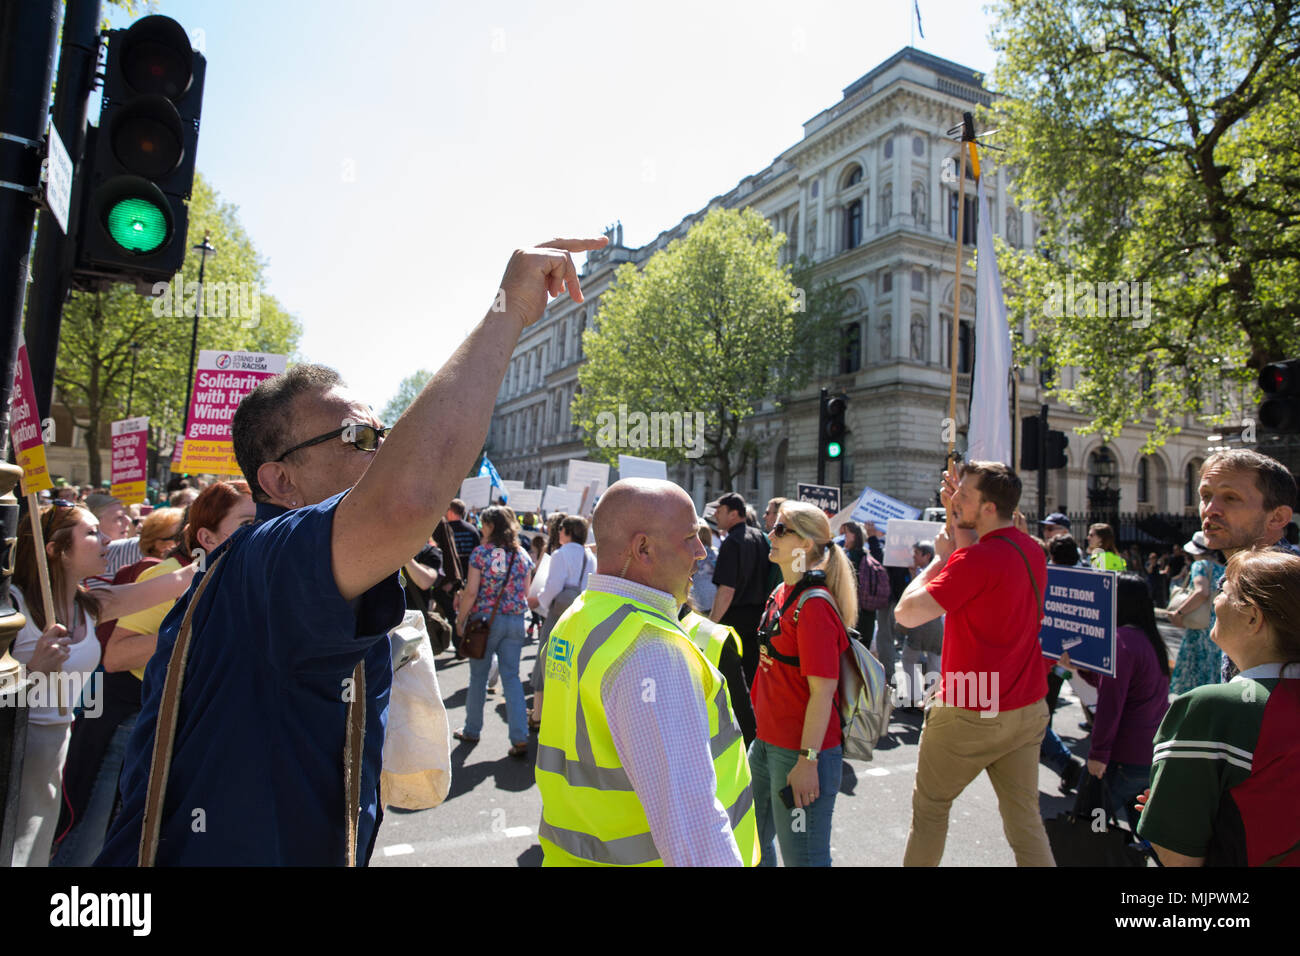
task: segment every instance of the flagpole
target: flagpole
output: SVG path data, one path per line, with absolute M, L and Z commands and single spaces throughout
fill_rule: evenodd
M 952 325 L 950 340 L 950 391 L 948 416 L 950 424 L 946 456 L 946 467 L 951 467 L 955 443 L 956 407 L 960 316 L 960 300 L 962 268 L 964 217 L 964 186 L 967 163 L 967 128 L 964 122 L 960 159 L 956 237 L 956 254 L 954 278 L 954 301 Z

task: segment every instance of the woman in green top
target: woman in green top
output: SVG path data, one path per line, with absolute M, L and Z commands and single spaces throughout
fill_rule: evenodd
M 1090 563 L 1094 569 L 1118 571 L 1124 571 L 1127 567 L 1126 560 L 1117 552 L 1113 528 L 1109 524 L 1099 523 L 1089 526 L 1087 541 Z

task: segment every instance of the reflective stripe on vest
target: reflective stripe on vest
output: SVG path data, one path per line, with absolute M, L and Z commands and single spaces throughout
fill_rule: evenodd
M 539 830 L 547 865 L 653 865 L 662 863 L 642 807 L 618 758 L 603 710 L 601 687 L 607 673 L 646 627 L 656 628 L 685 654 L 706 697 L 717 800 L 727 810 L 745 864 L 757 864 L 758 846 L 748 763 L 723 680 L 699 650 L 687 640 L 677 622 L 642 603 L 602 592 L 588 591 L 579 596 L 552 633 L 546 660 L 548 686 L 537 755 L 537 783 L 543 799 L 543 819 Z
M 714 622 L 692 611 L 687 614 L 680 622 L 681 627 L 686 631 L 696 645 L 716 669 L 719 665 L 722 649 L 729 640 L 733 643 L 737 654 L 743 656 L 741 640 L 734 628 Z

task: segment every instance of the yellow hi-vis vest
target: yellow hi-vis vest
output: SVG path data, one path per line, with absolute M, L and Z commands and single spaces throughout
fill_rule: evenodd
M 699 648 L 714 667 L 718 668 L 722 650 L 728 641 L 732 642 L 737 654 L 743 656 L 741 640 L 734 628 L 717 623 L 692 611 L 680 620 L 680 625 L 687 633 L 695 645 Z
M 640 601 L 588 589 L 577 598 L 553 628 L 547 650 L 546 685 L 535 775 L 544 806 L 538 837 L 544 852 L 544 865 L 663 865 L 644 811 L 616 752 L 600 692 L 604 676 L 646 626 L 655 628 L 678 647 L 697 676 L 707 709 L 717 798 L 728 814 L 744 864 L 751 867 L 758 863 L 759 847 L 747 754 L 731 708 L 725 682 L 674 621 Z

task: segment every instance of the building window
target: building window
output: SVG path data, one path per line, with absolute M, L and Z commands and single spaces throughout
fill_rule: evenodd
M 563 363 L 567 352 L 567 329 L 568 321 L 567 318 L 558 322 L 558 332 L 557 355 L 560 363 Z
M 819 179 L 813 179 L 811 186 L 811 197 L 814 199 L 818 198 L 819 194 Z
M 892 292 L 892 272 L 888 271 L 884 271 L 881 276 L 881 289 L 882 293 L 888 293 Z
M 893 137 L 891 136 L 884 139 L 883 152 L 885 159 L 892 159 L 894 151 L 893 142 Z
M 861 200 L 855 200 L 847 206 L 845 218 L 846 231 L 845 238 L 845 250 L 855 248 L 861 243 L 862 237 L 863 204 Z
M 855 164 L 848 173 L 846 177 L 842 188 L 847 189 L 852 187 L 860 183 L 862 179 L 862 170 L 861 166 Z
M 924 273 L 920 270 L 912 270 L 911 275 L 911 286 L 913 292 L 924 293 L 925 289 L 925 278 Z
M 1199 476 L 1201 461 L 1198 459 L 1188 462 L 1185 469 L 1185 485 L 1184 506 L 1188 508 L 1197 508 L 1199 504 Z
M 923 157 L 925 153 L 925 142 L 922 136 L 917 135 L 913 137 L 912 144 L 912 148 L 914 156 Z
M 972 371 L 974 363 L 974 338 L 971 323 L 962 320 L 959 327 L 958 374 L 968 374 Z
M 1147 457 L 1142 457 L 1138 462 L 1137 502 L 1145 504 L 1150 502 L 1149 485 L 1149 463 Z
M 861 324 L 856 321 L 841 327 L 841 353 L 840 374 L 848 374 L 856 372 L 861 368 Z
M 965 212 L 962 224 L 963 244 L 974 244 L 977 235 L 978 211 L 976 197 L 966 196 L 964 201 Z M 958 193 L 950 190 L 948 194 L 948 207 L 949 217 L 948 230 L 950 238 L 955 240 L 957 233 L 958 207 Z

